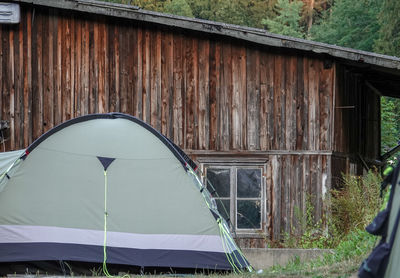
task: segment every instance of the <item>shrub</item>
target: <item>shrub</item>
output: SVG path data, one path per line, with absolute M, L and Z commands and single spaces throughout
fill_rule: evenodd
M 382 179 L 376 170 L 371 170 L 364 176 L 343 175 L 343 187 L 339 190 L 332 190 L 331 195 L 332 224 L 336 230 L 341 232 L 337 236 L 342 237 L 347 235 L 351 232 L 360 229 L 364 229 L 373 219 L 379 210 L 382 200 L 380 197 L 380 186 Z
M 282 246 L 289 248 L 333 248 L 337 247 L 341 240 L 347 240 L 349 234 L 357 233 L 365 228 L 373 219 L 381 207 L 382 201 L 380 197 L 380 186 L 382 179 L 378 172 L 374 169 L 369 171 L 365 176 L 343 175 L 343 177 L 341 189 L 332 190 L 330 197 L 326 202 L 331 202 L 326 206 L 330 209 L 329 213 L 326 212 L 319 221 L 315 221 L 313 212 L 314 208 L 311 201 L 313 196 L 307 196 L 305 215 L 299 208 L 295 208 L 295 217 L 299 219 L 302 233 L 299 235 L 293 230 L 284 236 Z

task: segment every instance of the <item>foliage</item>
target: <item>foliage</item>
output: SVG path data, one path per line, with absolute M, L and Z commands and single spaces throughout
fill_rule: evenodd
M 306 203 L 306 208 L 305 215 L 298 209 L 295 210 L 295 217 L 300 220 L 301 231 L 300 235 L 293 230 L 290 234 L 285 235 L 283 246 L 289 248 L 334 248 L 355 231 L 362 230 L 371 222 L 379 210 L 382 202 L 380 195 L 380 186 L 382 179 L 376 171 L 370 170 L 367 174 L 362 177 L 349 175 L 343 175 L 342 189 L 336 189 L 331 191 L 330 205 L 331 209 L 329 216 L 323 215 L 321 219 L 317 221 L 314 218 L 314 208 L 311 201 L 312 196 L 308 196 Z
M 375 42 L 374 49 L 376 51 L 384 54 L 396 56 L 400 56 L 400 1 L 396 0 L 384 0 L 383 3 L 382 8 L 378 16 L 379 23 L 380 25 L 380 29 L 378 34 L 378 38 Z
M 357 270 L 365 256 L 365 254 L 369 253 L 375 245 L 377 238 L 369 234 L 364 230 L 360 230 L 358 229 L 351 232 L 339 243 L 333 252 L 326 252 L 321 258 L 317 258 L 308 262 L 303 262 L 297 257 L 284 266 L 276 265 L 268 269 L 263 274 L 268 277 L 281 277 L 284 275 L 296 277 L 303 277 L 307 276 L 314 277 L 329 277 L 333 276 L 338 277 L 338 274 L 344 274 L 351 275 Z
M 399 112 L 400 106 L 400 102 L 398 99 L 394 99 L 383 97 L 381 99 L 381 149 L 382 153 L 386 152 L 397 145 L 397 144 L 400 139 L 400 116 Z
M 314 0 L 312 1 L 303 1 L 304 3 L 301 13 L 301 18 L 300 25 L 305 27 L 304 28 L 305 36 L 309 37 L 311 27 L 312 27 L 315 22 L 319 22 L 321 19 L 324 12 L 325 11 L 330 9 L 333 4 L 334 0 Z
M 333 248 L 337 243 L 337 242 L 332 234 L 335 234 L 333 225 L 326 225 L 327 219 L 325 215 L 317 221 L 314 217 L 314 207 L 312 203 L 313 196 L 308 195 L 306 202 L 306 208 L 305 215 L 297 206 L 294 209 L 295 218 L 300 221 L 300 229 L 301 233 L 299 235 L 294 229 L 289 233 L 284 235 L 283 246 L 287 248 L 302 248 L 309 249 L 320 248 L 318 249 Z M 327 226 L 331 226 L 331 230 L 328 233 Z
M 187 1 L 191 8 L 195 17 L 198 18 L 246 26 L 262 28 L 261 19 L 267 14 L 272 17 L 272 8 L 276 1 L 276 0 L 267 1 L 263 0 L 187 0 Z
M 163 7 L 166 0 L 103 0 L 101 1 L 111 2 L 129 5 L 137 6 L 141 8 L 146 10 L 150 10 L 154 11 L 163 12 Z
M 382 179 L 379 174 L 375 171 L 370 170 L 367 174 L 362 177 L 349 175 L 343 175 L 343 188 L 335 190 L 332 190 L 332 219 L 334 227 L 343 234 L 346 235 L 355 230 L 362 230 L 371 222 L 379 210 L 382 201 L 380 197 L 380 186 Z
M 164 12 L 176 15 L 184 16 L 189 17 L 193 17 L 193 14 L 191 9 L 187 2 L 184 0 L 168 0 L 164 5 Z
M 275 9 L 277 16 L 272 19 L 266 18 L 262 20 L 262 24 L 266 25 L 266 29 L 273 33 L 296 37 L 304 37 L 302 30 L 299 23 L 301 18 L 300 14 L 303 4 L 303 2 L 295 0 L 289 3 L 289 0 L 278 0 Z
M 315 25 L 311 28 L 311 38 L 315 40 L 327 43 L 369 51 L 372 51 L 374 42 L 378 37 L 379 24 L 377 18 L 381 5 L 381 0 L 361 0 L 357 1 L 349 0 L 336 0 L 334 5 L 329 11 L 325 13 L 321 24 Z
M 352 274 L 357 270 L 366 254 L 370 252 L 377 242 L 377 238 L 371 235 L 364 230 L 365 226 L 370 223 L 380 209 L 383 209 L 382 202 L 379 196 L 380 184 L 382 179 L 376 171 L 370 170 L 366 175 L 362 177 L 347 175 L 343 175 L 343 186 L 341 190 L 332 190 L 331 195 L 332 208 L 331 217 L 332 221 L 327 223 L 329 235 L 320 232 L 320 238 L 310 237 L 310 231 L 317 229 L 321 231 L 324 230 L 322 225 L 313 223 L 311 215 L 312 207 L 308 201 L 306 212 L 306 222 L 305 230 L 296 243 L 299 244 L 289 247 L 299 247 L 314 248 L 311 241 L 315 240 L 321 243 L 331 236 L 331 241 L 326 241 L 327 244 L 318 245 L 318 248 L 329 248 L 334 247 L 333 252 L 327 252 L 321 257 L 307 262 L 303 262 L 297 257 L 284 266 L 277 265 L 267 269 L 264 273 L 267 277 L 276 276 L 280 277 L 284 275 L 293 276 L 313 276 L 323 277 L 340 274 Z M 388 198 L 386 193 L 386 203 Z

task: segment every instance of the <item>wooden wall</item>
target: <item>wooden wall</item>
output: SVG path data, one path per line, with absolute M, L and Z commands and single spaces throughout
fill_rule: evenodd
M 181 30 L 170 30 L 117 19 L 67 13 L 53 10 L 22 9 L 22 22 L 17 26 L 1 25 L 0 66 L 2 120 L 9 120 L 12 127 L 10 140 L 7 144 L 7 149 L 24 148 L 44 132 L 63 121 L 83 114 L 116 111 L 132 114 L 146 121 L 186 149 L 207 150 L 328 150 L 332 148 L 331 126 L 333 69 L 324 69 L 322 61 L 299 55 L 268 51 L 268 49 L 223 38 L 212 38 L 202 35 L 185 33 Z
M 335 103 L 334 132 L 334 137 L 333 148 L 334 154 L 332 161 L 333 184 L 337 185 L 340 181 L 342 173 L 347 173 L 360 175 L 367 170 L 364 163 L 369 167 L 375 166 L 372 162 L 380 159 L 380 96 L 369 87 L 367 86 L 367 82 L 362 74 L 354 68 L 337 65 Z
M 17 25 L 0 25 L 0 49 L 1 119 L 10 121 L 11 131 L 10 140 L 6 142 L 6 150 L 25 148 L 42 134 L 61 122 L 80 115 L 118 111 L 136 116 L 149 123 L 194 156 L 202 151 L 218 153 L 236 151 L 249 157 L 254 152 L 261 152 L 268 161 L 267 188 L 269 221 L 265 226 L 269 237 L 279 239 L 283 231 L 290 231 L 291 225 L 300 226 L 294 215 L 295 206 L 305 209 L 305 199 L 308 193 L 314 196 L 315 214 L 319 219 L 323 211 L 322 190 L 330 188 L 330 150 L 348 151 L 345 138 L 350 136 L 351 128 L 343 132 L 340 143 L 334 146 L 333 121 L 334 113 L 333 109 L 336 68 L 325 64 L 323 59 L 233 40 L 225 37 L 213 37 L 203 34 L 114 18 L 22 6 L 22 22 Z M 337 124 L 335 133 L 342 132 Z M 336 123 L 340 122 L 342 118 L 335 118 Z

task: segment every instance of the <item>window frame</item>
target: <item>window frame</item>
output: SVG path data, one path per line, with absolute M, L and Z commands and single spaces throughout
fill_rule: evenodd
M 230 205 L 229 211 L 230 217 L 230 221 L 232 225 L 231 230 L 240 235 L 247 234 L 253 235 L 266 230 L 267 223 L 267 212 L 266 191 L 267 187 L 266 180 L 267 161 L 265 159 L 261 160 L 253 159 L 255 160 L 242 161 L 239 159 L 218 159 L 214 160 L 210 159 L 203 159 L 200 161 L 200 167 L 202 174 L 202 182 L 206 185 L 207 170 L 210 168 L 217 169 L 229 169 L 230 173 L 230 197 L 220 197 L 215 199 L 225 200 L 229 199 Z M 237 197 L 237 190 L 238 182 L 237 175 L 238 169 L 260 169 L 261 171 L 260 179 L 261 183 L 260 188 L 260 197 Z M 246 228 L 238 228 L 237 219 L 238 200 L 260 200 L 260 227 L 252 229 Z

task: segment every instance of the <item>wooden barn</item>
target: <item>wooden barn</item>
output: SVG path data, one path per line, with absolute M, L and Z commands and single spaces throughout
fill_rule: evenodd
M 341 172 L 360 174 L 367 168 L 380 163 L 380 99 L 381 95 L 400 96 L 400 59 L 351 49 L 272 34 L 262 30 L 146 11 L 136 7 L 88 0 L 22 0 L 11 2 L 20 6 L 20 23 L 0 25 L 0 73 L 1 95 L 0 100 L 3 142 L 0 146 L 2 151 L 25 148 L 43 133 L 65 120 L 90 113 L 123 112 L 143 119 L 183 148 L 200 166 L 202 178 L 207 178 L 215 185 L 221 201 L 227 208 L 226 217 L 230 218 L 237 240 L 242 247 L 264 247 L 267 240 L 279 240 L 285 232 L 299 229 L 298 211 L 305 212 L 307 200 L 312 202 L 316 219 L 320 219 L 326 209 L 327 192 L 340 181 Z

